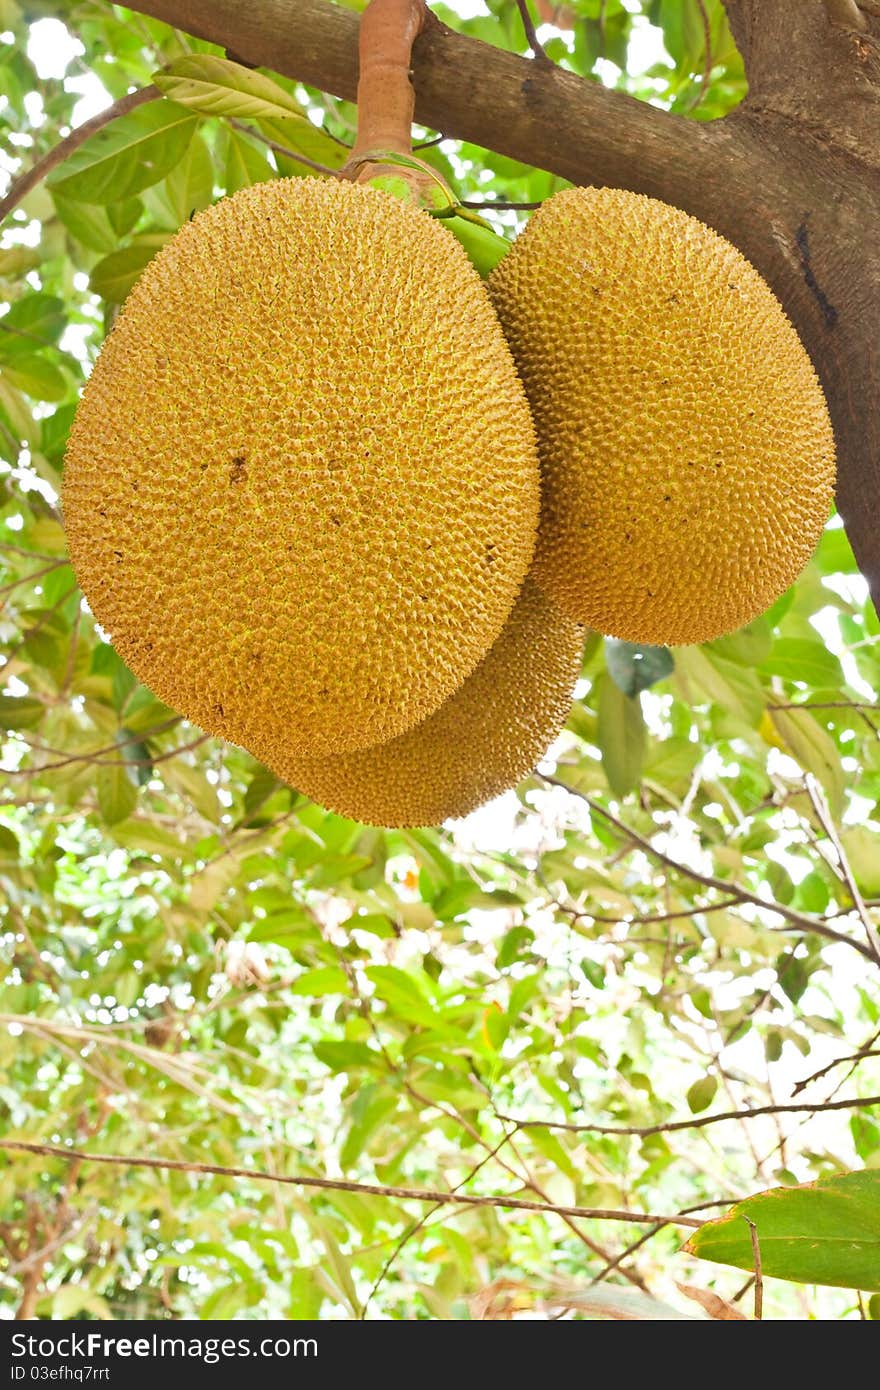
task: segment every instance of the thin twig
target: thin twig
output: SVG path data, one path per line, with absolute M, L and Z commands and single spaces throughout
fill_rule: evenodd
M 812 774 L 806 773 L 804 780 L 808 795 L 821 825 L 837 854 L 843 880 L 850 893 L 855 908 L 863 925 L 875 961 L 880 965 L 880 937 L 871 920 L 832 817 L 828 803 L 820 786 Z
M 749 1227 L 752 1247 L 755 1271 L 754 1290 L 754 1316 L 756 1320 L 762 1320 L 763 1304 L 763 1280 L 761 1266 L 761 1257 L 756 1224 L 747 1216 L 743 1217 Z
M 880 1038 L 880 1029 L 854 1053 L 832 1060 L 810 1075 L 795 1084 L 792 1091 L 792 1095 L 797 1095 L 813 1083 L 823 1078 L 838 1066 L 851 1062 L 855 1064 L 849 1074 L 864 1059 L 880 1056 L 880 1052 L 873 1050 L 875 1044 Z
M 511 210 L 532 211 L 536 210 L 542 206 L 541 202 L 524 202 L 500 200 L 485 200 L 461 200 L 460 206 L 480 211 L 503 210 Z
M 567 1215 L 586 1219 L 619 1221 L 634 1224 L 662 1222 L 699 1229 L 704 1223 L 689 1217 L 550 1204 L 504 1195 L 478 1195 L 369 1184 L 339 1179 L 282 1175 L 256 1170 L 141 1156 L 129 1156 L 98 1154 L 58 1146 L 0 1139 L 0 1149 L 34 1154 L 74 1162 L 102 1163 L 122 1167 L 136 1167 L 269 1182 L 297 1187 L 348 1192 L 444 1205 L 449 1204 L 531 1211 L 551 1215 Z
M 499 1120 L 514 1124 L 520 1129 L 543 1128 L 579 1133 L 647 1137 L 658 1134 L 701 1128 L 723 1122 L 741 1122 L 762 1116 L 786 1113 L 806 1112 L 812 1114 L 834 1110 L 867 1109 L 880 1105 L 880 1095 L 814 1104 L 805 1103 L 772 1105 L 724 1112 L 690 1119 L 660 1123 L 645 1127 L 629 1126 L 604 1126 L 596 1124 L 534 1119 L 520 1119 L 507 1115 L 498 1115 Z
M 735 894 L 740 903 L 747 902 L 765 911 L 774 913 L 799 930 L 821 936 L 838 943 L 847 945 L 872 962 L 876 963 L 873 949 L 829 927 L 824 920 L 808 916 L 775 901 L 768 901 L 738 884 L 701 873 L 681 863 L 653 845 L 651 841 L 620 820 L 592 797 L 558 778 L 541 774 L 541 779 L 545 784 L 558 787 L 585 802 L 592 812 L 600 816 L 634 845 L 675 872 L 703 885 L 728 895 Z
M 410 1223 L 403 1234 L 396 1243 L 385 1261 L 362 1306 L 360 1317 L 365 1321 L 368 1306 L 378 1291 L 400 1253 L 413 1236 L 429 1222 L 431 1216 L 441 1209 L 440 1204 L 436 1204 L 421 1215 L 418 1219 Z M 496 1155 L 507 1142 L 509 1136 L 505 1135 L 494 1147 L 487 1152 L 451 1190 L 455 1194 L 477 1175 Z
M 227 122 L 236 129 L 260 141 L 275 153 L 291 159 L 324 175 L 335 177 L 338 175 L 338 170 L 314 161 L 299 153 L 275 141 L 261 132 L 236 118 L 229 117 Z
M 555 66 L 547 54 L 537 36 L 536 29 L 528 9 L 528 0 L 516 0 L 527 42 L 535 60 Z
M 39 569 L 7 583 L 0 588 L 0 596 L 4 595 L 25 584 L 36 581 L 45 575 L 70 563 L 66 558 L 56 558 Z
M 110 122 L 147 102 L 158 98 L 161 94 L 157 88 L 151 85 L 127 94 L 73 130 L 13 183 L 0 203 L 0 223 L 25 198 L 30 191 L 92 135 Z
M 691 114 L 702 102 L 708 88 L 714 63 L 711 41 L 711 27 L 708 13 L 704 0 L 697 0 L 697 5 L 700 13 L 704 36 L 704 62 L 699 89 L 692 100 L 687 106 L 683 114 Z

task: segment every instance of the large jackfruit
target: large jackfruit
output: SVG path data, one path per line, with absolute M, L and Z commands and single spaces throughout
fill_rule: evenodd
M 567 614 L 615 638 L 660 645 L 700 642 L 741 626 L 759 614 L 795 579 L 816 545 L 831 506 L 834 476 L 833 436 L 821 388 L 794 329 L 767 284 L 731 244 L 684 212 L 650 198 L 615 189 L 579 188 L 559 193 L 542 206 L 490 278 L 490 292 L 527 389 L 539 438 L 543 480 L 542 525 L 534 575 Z
M 411 731 L 381 746 L 339 757 L 305 761 L 276 754 L 265 758 L 271 768 L 293 786 L 329 809 L 354 819 L 387 827 L 430 826 L 465 815 L 515 785 L 529 773 L 563 727 L 570 711 L 574 687 L 579 672 L 584 636 L 583 628 L 560 613 L 529 577 L 500 637 L 469 679 L 437 712 Z
M 529 408 L 486 292 L 460 245 L 429 215 L 374 189 L 333 181 L 299 179 L 257 184 L 198 214 L 151 262 L 123 308 L 86 387 L 72 430 L 63 481 L 63 509 L 73 564 L 92 609 L 125 661 L 158 696 L 196 723 L 271 760 L 274 754 L 335 755 L 393 738 L 434 712 L 474 669 L 502 629 L 530 564 L 538 516 L 538 467 Z

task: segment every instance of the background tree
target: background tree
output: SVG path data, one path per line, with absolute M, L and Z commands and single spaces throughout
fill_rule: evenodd
M 259 179 L 339 168 L 352 138 L 357 15 L 319 0 L 114 5 L 1 0 L 2 165 L 14 180 L 0 250 L 7 310 L 0 318 L 0 511 L 3 773 L 0 795 L 0 1101 L 4 1141 L 118 1157 L 124 1166 L 6 1149 L 0 1179 L 3 1298 L 13 1316 L 511 1316 L 520 1307 L 592 1314 L 637 1293 L 699 1315 L 676 1281 L 736 1297 L 745 1276 L 679 1252 L 689 1225 L 760 1188 L 879 1165 L 880 1009 L 875 951 L 880 901 L 880 624 L 838 518 L 800 582 L 742 633 L 671 653 L 590 638 L 570 729 L 521 792 L 445 831 L 378 832 L 328 814 L 283 786 L 244 753 L 199 735 L 137 684 L 92 623 L 67 562 L 56 498 L 64 444 L 84 371 L 139 270 L 196 208 Z M 877 576 L 878 300 L 876 105 L 880 24 L 867 4 L 730 3 L 707 1 L 571 0 L 531 60 L 518 5 L 497 1 L 440 7 L 413 55 L 422 153 L 473 203 L 534 204 L 571 180 L 615 183 L 674 201 L 731 237 L 771 281 L 800 329 L 826 385 L 842 452 L 841 508 L 866 575 Z M 764 1295 L 768 1316 L 859 1316 L 875 1305 L 855 1293 L 770 1281 Z M 213 54 L 268 67 L 265 108 L 246 105 L 228 62 L 199 88 L 179 62 Z M 100 158 L 69 129 L 109 102 L 120 104 Z M 171 64 L 174 102 L 144 89 Z M 515 207 L 494 217 L 508 231 L 522 215 Z

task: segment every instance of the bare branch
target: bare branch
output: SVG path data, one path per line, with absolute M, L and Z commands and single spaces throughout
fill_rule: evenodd
M 584 801 L 592 812 L 602 817 L 635 846 L 672 870 L 696 882 L 730 896 L 735 895 L 739 902 L 747 903 L 776 914 L 798 930 L 816 934 L 836 943 L 847 945 L 875 964 L 876 960 L 873 949 L 833 929 L 822 919 L 808 916 L 775 901 L 769 902 L 742 886 L 710 875 L 703 874 L 679 862 L 656 847 L 650 841 L 620 820 L 593 798 L 556 777 L 542 775 L 542 780 L 549 785 L 557 786 Z
M 157 98 L 162 94 L 153 86 L 148 86 L 126 95 L 73 130 L 34 165 L 14 181 L 4 198 L 0 200 L 0 223 L 23 200 L 30 191 L 92 135 L 110 122 L 147 102 Z
M 537 36 L 535 25 L 532 20 L 528 7 L 528 0 L 516 0 L 527 42 L 536 60 L 545 63 L 552 63 Z
M 500 1121 L 515 1124 L 519 1129 L 542 1128 L 578 1133 L 643 1137 L 684 1130 L 697 1129 L 723 1122 L 743 1122 L 762 1116 L 789 1113 L 807 1113 L 811 1115 L 837 1110 L 856 1109 L 869 1109 L 880 1105 L 880 1096 L 874 1096 L 813 1104 L 808 1103 L 771 1105 L 717 1113 L 686 1120 L 663 1122 L 648 1126 L 604 1126 L 599 1124 L 533 1119 L 520 1119 L 507 1115 L 498 1115 Z
M 763 1300 L 763 1280 L 761 1268 L 761 1257 L 756 1224 L 748 1216 L 743 1217 L 749 1227 L 755 1268 L 754 1291 L 754 1316 L 756 1320 L 762 1320 Z
M 264 135 L 261 131 L 234 117 L 229 117 L 228 122 L 230 126 L 256 139 L 277 154 L 287 157 L 323 175 L 336 177 L 338 170 L 312 160 Z
M 837 854 L 842 876 L 863 925 L 875 961 L 880 965 L 880 937 L 871 919 L 833 821 L 828 803 L 820 786 L 812 774 L 807 773 L 804 780 L 809 797 L 820 823 Z
M 711 40 L 711 28 L 705 0 L 696 0 L 700 13 L 704 39 L 704 64 L 699 88 L 695 96 L 686 109 L 686 113 L 690 114 L 702 103 L 709 85 L 714 61 Z
M 559 1205 L 538 1202 L 506 1195 L 478 1195 L 361 1183 L 339 1179 L 282 1175 L 256 1170 L 151 1157 L 98 1154 L 52 1145 L 0 1139 L 0 1149 L 33 1154 L 75 1163 L 101 1163 L 119 1167 L 145 1168 L 268 1182 L 308 1189 L 348 1192 L 444 1205 L 456 1205 L 530 1211 L 552 1215 L 640 1224 L 657 1222 L 699 1228 L 703 1223 L 690 1217 Z

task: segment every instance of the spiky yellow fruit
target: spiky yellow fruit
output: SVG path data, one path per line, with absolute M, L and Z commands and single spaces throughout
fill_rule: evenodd
M 71 435 L 64 475 L 63 506 L 72 560 L 94 614 L 132 669 L 158 696 L 195 722 L 269 760 L 280 749 L 310 756 L 344 752 L 395 737 L 432 713 L 473 670 L 502 629 L 530 563 L 538 521 L 538 467 L 529 408 L 486 292 L 460 245 L 428 215 L 376 190 L 334 181 L 294 179 L 249 187 L 195 217 L 158 253 L 129 297 L 87 384 Z
M 544 492 L 536 576 L 549 595 L 571 616 L 609 635 L 640 643 L 677 644 L 704 641 L 743 625 L 765 609 L 796 578 L 817 543 L 831 506 L 834 478 L 834 441 L 823 395 L 807 354 L 770 288 L 734 246 L 686 213 L 650 198 L 615 189 L 579 188 L 559 193 L 542 206 L 490 278 L 490 291 L 527 389 L 539 438 Z
M 584 634 L 582 627 L 561 614 L 529 577 L 499 638 L 476 670 L 439 710 L 411 731 L 381 746 L 339 757 L 311 761 L 276 755 L 266 761 L 279 776 L 323 806 L 350 818 L 385 827 L 430 826 L 465 815 L 524 779 L 566 723 L 580 666 Z

